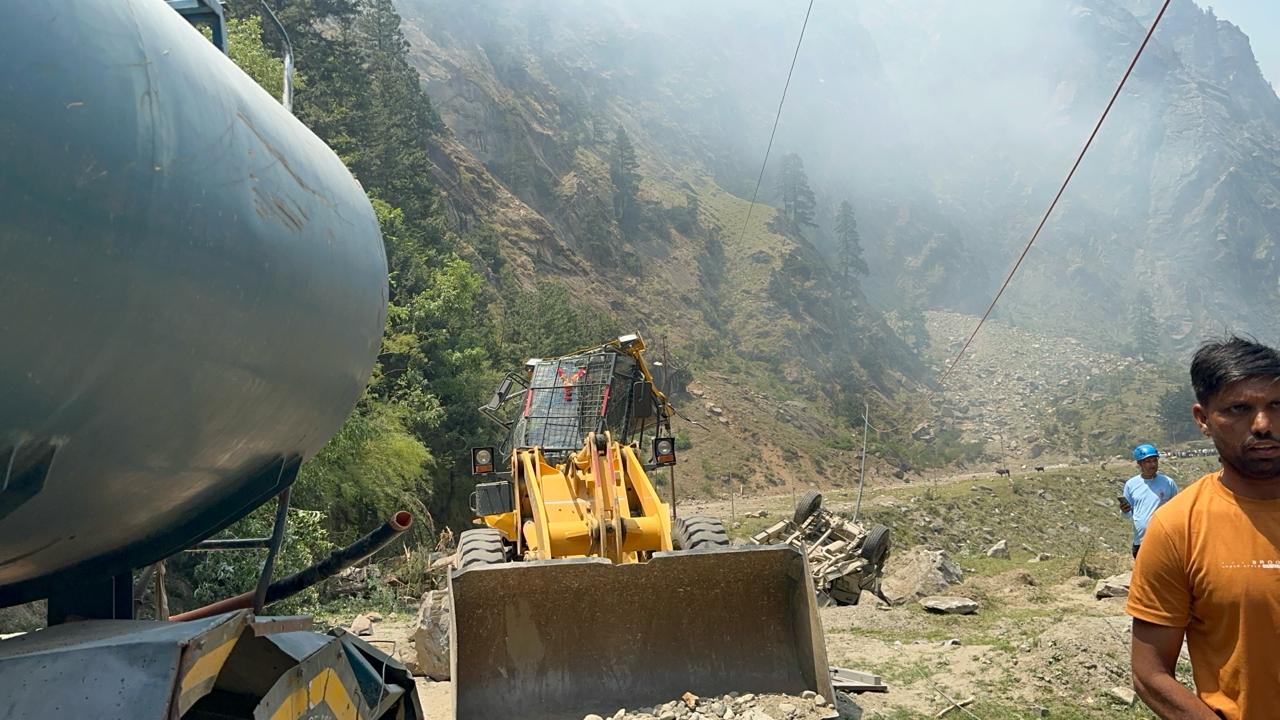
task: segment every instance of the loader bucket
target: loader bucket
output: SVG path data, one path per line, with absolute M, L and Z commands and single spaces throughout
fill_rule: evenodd
M 523 562 L 472 568 L 452 574 L 452 658 L 456 720 L 519 718 L 527 720 L 579 720 L 588 713 L 610 715 L 618 709 L 652 706 L 679 698 L 687 691 L 703 697 L 738 692 L 799 694 L 806 689 L 833 698 L 823 636 L 805 557 L 788 545 L 659 553 L 646 563 L 617 565 L 599 558 Z

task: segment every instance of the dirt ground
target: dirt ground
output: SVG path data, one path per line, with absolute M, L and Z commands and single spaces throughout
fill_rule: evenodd
M 887 567 L 890 574 L 915 546 L 945 551 L 963 571 L 964 580 L 942 594 L 970 597 L 981 605 L 977 615 L 933 615 L 914 602 L 889 607 L 865 594 L 863 605 L 821 609 L 830 665 L 881 675 L 890 692 L 855 697 L 865 718 L 930 718 L 957 702 L 972 699 L 963 712 L 953 709 L 946 717 L 1011 718 L 1154 718 L 1139 700 L 1131 706 L 1121 698 L 1129 684 L 1129 623 L 1122 598 L 1095 599 L 1097 579 L 1129 570 L 1128 531 L 1123 518 L 1110 507 L 1118 479 L 1094 466 L 1058 469 L 1000 479 L 983 474 L 957 475 L 917 484 L 869 487 L 861 504 L 865 522 L 883 522 L 893 528 L 895 546 Z M 735 543 L 791 513 L 791 492 L 766 497 L 684 503 L 680 514 L 706 513 L 721 516 L 731 525 Z M 451 683 L 419 680 L 418 693 L 429 718 L 451 718 Z M 390 618 L 374 627 L 378 637 L 401 633 L 396 646 L 412 651 L 407 639 L 412 618 Z M 829 492 L 823 506 L 848 516 L 856 503 L 856 492 Z M 1012 554 L 1008 559 L 987 558 L 985 551 L 996 539 L 1005 539 Z M 1188 465 L 1178 472 L 1184 483 L 1194 479 L 1203 468 Z M 764 510 L 766 518 L 745 518 L 746 513 Z

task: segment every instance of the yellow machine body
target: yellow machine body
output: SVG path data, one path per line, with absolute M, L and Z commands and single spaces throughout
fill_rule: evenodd
M 481 518 L 485 524 L 501 531 L 506 539 L 515 544 L 517 554 L 524 559 L 545 560 L 574 557 L 604 557 L 615 563 L 634 563 L 646 558 L 653 552 L 673 550 L 669 506 L 661 500 L 637 456 L 637 448 L 612 441 L 608 433 L 589 435 L 583 448 L 558 467 L 549 464 L 539 448 L 525 448 L 513 452 L 511 473 L 518 497 L 514 511 Z M 597 436 L 605 450 L 597 450 Z
M 669 701 L 688 691 L 707 696 L 736 692 L 814 692 L 833 698 L 821 626 L 805 556 L 790 546 L 733 547 L 718 519 L 689 516 L 673 522 L 646 470 L 658 465 L 659 426 L 672 412 L 641 356 L 644 343 L 632 335 L 596 349 L 561 358 L 532 361 L 524 391 L 508 396 L 523 400 L 518 417 L 503 423 L 511 430 L 506 479 L 494 484 L 505 506 L 500 513 L 478 508 L 480 530 L 467 531 L 459 541 L 458 568 L 452 572 L 451 660 L 456 720 L 520 716 L 527 720 L 571 720 Z M 487 409 L 494 410 L 508 394 L 501 388 Z

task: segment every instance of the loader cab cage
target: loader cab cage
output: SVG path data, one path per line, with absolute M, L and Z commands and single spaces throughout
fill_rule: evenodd
M 490 402 L 480 410 L 509 430 L 498 454 L 508 460 L 515 448 L 540 447 L 549 463 L 557 464 L 579 449 L 589 433 L 607 431 L 620 443 L 640 441 L 645 428 L 658 413 L 657 400 L 636 359 L 615 347 L 607 346 L 568 356 L 533 361 L 527 376 L 522 378 L 514 374 L 505 379 Z M 513 419 L 502 420 L 499 407 L 517 399 L 521 403 Z

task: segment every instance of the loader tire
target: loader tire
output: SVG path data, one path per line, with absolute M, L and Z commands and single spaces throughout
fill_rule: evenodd
M 697 550 L 701 549 L 729 547 L 730 543 L 727 532 L 722 521 L 715 517 L 695 515 L 677 519 L 673 528 L 673 544 L 677 550 Z
M 865 559 L 872 565 L 878 568 L 882 566 L 890 551 L 890 529 L 884 525 L 876 524 L 871 528 L 863 542 L 859 552 L 860 556 Z
M 796 506 L 793 517 L 793 522 L 797 525 L 801 524 L 821 508 L 822 500 L 822 494 L 816 490 L 810 489 L 805 492 L 800 498 Z
M 503 541 L 503 536 L 499 530 L 491 528 L 480 528 L 463 531 L 460 536 L 457 549 L 457 567 L 459 571 L 478 566 L 504 564 L 507 560 L 507 553 Z

